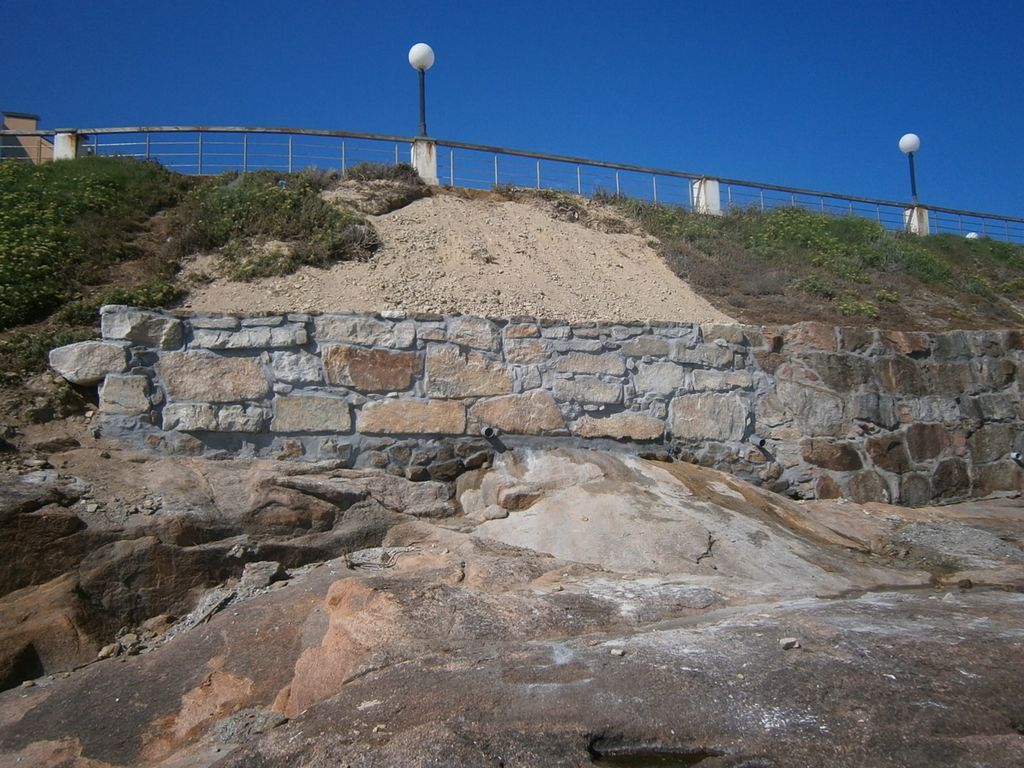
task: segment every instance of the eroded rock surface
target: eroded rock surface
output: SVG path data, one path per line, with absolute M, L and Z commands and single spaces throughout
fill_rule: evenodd
M 66 569 L 56 574 L 18 558 L 8 559 L 6 596 L 0 599 L 0 674 L 10 688 L 0 694 L 0 765 L 39 766 L 495 766 L 601 765 L 633 755 L 674 755 L 679 766 L 1014 765 L 1024 761 L 1024 695 L 1010 682 L 1024 673 L 1024 559 L 1018 537 L 1024 512 L 1017 498 L 913 509 L 838 501 L 793 502 L 712 470 L 589 451 L 516 449 L 451 480 L 411 481 L 378 469 L 347 470 L 338 461 L 300 466 L 278 462 L 146 457 L 88 444 L 48 455 L 49 474 L 24 472 L 9 462 L 2 519 L 23 547 L 63 547 Z

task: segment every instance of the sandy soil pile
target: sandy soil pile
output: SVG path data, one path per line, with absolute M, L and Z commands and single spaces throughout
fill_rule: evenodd
M 194 284 L 186 308 L 198 311 L 249 312 L 320 311 L 375 311 L 385 309 L 507 317 L 528 315 L 577 321 L 620 320 L 730 321 L 669 271 L 648 240 L 605 206 L 586 202 L 579 221 L 569 220 L 545 200 L 510 201 L 484 195 L 472 198 L 442 191 L 391 213 L 369 217 L 384 243 L 370 263 L 343 263 L 326 270 L 306 268 L 291 276 L 237 284 L 219 277 L 206 284 Z M 193 279 L 204 273 L 214 274 L 215 256 L 198 258 L 185 273 Z

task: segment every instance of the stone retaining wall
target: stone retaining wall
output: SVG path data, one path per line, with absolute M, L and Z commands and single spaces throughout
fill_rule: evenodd
M 1024 333 L 1017 331 L 917 333 L 838 328 L 809 323 L 773 328 L 703 324 L 563 324 L 524 318 L 500 321 L 465 316 L 324 314 L 239 317 L 158 313 L 111 305 L 102 309 L 103 340 L 66 346 L 51 352 L 51 366 L 75 384 L 97 384 L 104 431 L 129 441 L 172 452 L 342 459 L 353 465 L 377 465 L 415 478 L 456 473 L 486 460 L 487 451 L 536 441 L 571 442 L 672 456 L 724 469 L 799 497 L 838 497 L 918 504 L 1021 489 L 1022 472 L 1010 452 L 1024 450 L 1019 370 L 1024 364 Z M 488 442 L 479 437 L 485 426 L 497 431 Z

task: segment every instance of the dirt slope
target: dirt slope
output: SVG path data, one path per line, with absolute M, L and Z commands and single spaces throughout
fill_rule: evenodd
M 622 320 L 730 321 L 671 272 L 645 236 L 606 206 L 581 200 L 567 206 L 564 201 L 541 198 L 504 199 L 499 195 L 440 192 L 385 215 L 369 217 L 384 244 L 371 261 L 364 263 L 340 263 L 327 270 L 304 268 L 292 276 L 239 283 L 217 278 L 203 285 L 202 275 L 215 276 L 214 257 L 199 257 L 185 272 L 194 283 L 186 308 L 198 311 L 246 312 L 403 310 L 506 317 L 528 315 L 577 321 Z

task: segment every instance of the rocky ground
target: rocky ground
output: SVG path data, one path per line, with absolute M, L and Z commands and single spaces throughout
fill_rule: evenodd
M 0 682 L 0 766 L 569 766 L 602 765 L 798 766 L 1017 765 L 1024 757 L 1024 607 L 1024 554 L 1019 539 L 1024 510 L 1013 497 L 913 510 L 878 504 L 792 502 L 711 470 L 596 452 L 497 450 L 488 465 L 450 480 L 409 481 L 380 471 L 275 461 L 222 461 L 132 453 L 95 435 L 92 420 L 81 414 L 8 432 L 0 483 Z

